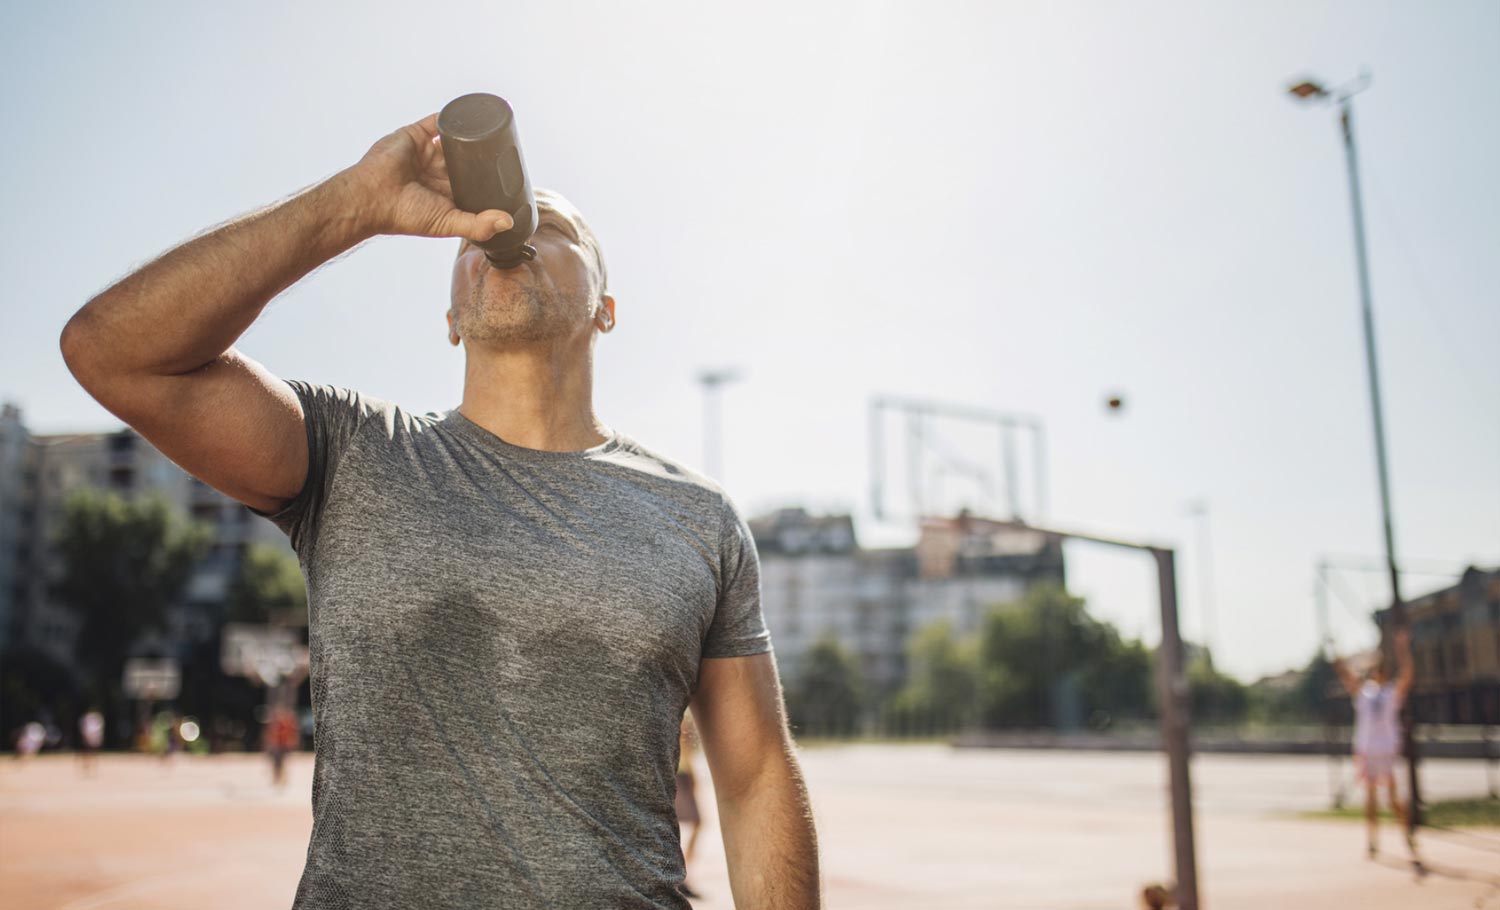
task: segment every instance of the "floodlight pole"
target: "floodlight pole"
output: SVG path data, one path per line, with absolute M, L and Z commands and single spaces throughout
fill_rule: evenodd
M 1338 104 L 1350 194 L 1364 343 L 1373 427 L 1386 563 L 1391 589 L 1391 625 L 1397 629 L 1406 628 L 1408 620 L 1401 588 L 1395 546 L 1386 444 L 1364 221 L 1355 139 L 1352 124 L 1352 98 L 1369 86 L 1369 76 L 1363 73 L 1357 80 L 1330 91 L 1310 79 L 1288 89 L 1295 97 L 1307 101 L 1332 101 Z M 1408 835 L 1421 823 L 1421 802 L 1418 770 L 1419 752 L 1415 737 L 1415 715 L 1408 703 L 1402 710 L 1403 751 L 1408 761 L 1409 810 L 1407 814 Z
M 1190 770 L 1190 712 L 1189 687 L 1185 672 L 1178 614 L 1174 548 L 1124 541 L 1082 533 L 1035 527 L 1019 521 L 1001 523 L 1054 538 L 1079 540 L 1148 552 L 1156 562 L 1159 585 L 1162 634 L 1158 657 L 1158 679 L 1161 707 L 1160 727 L 1163 749 L 1167 753 L 1176 878 L 1176 905 L 1183 910 L 1200 910 Z
M 716 480 L 722 481 L 723 468 L 722 457 L 722 425 L 720 401 L 721 390 L 723 386 L 742 378 L 741 370 L 732 368 L 700 371 L 697 378 L 704 391 L 703 448 L 704 474 Z

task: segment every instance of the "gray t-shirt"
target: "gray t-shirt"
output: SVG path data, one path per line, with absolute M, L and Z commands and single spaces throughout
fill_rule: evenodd
M 584 452 L 549 452 L 513 446 L 455 411 L 418 415 L 347 389 L 290 381 L 305 413 L 310 465 L 304 490 L 271 519 L 291 537 L 308 582 L 312 698 L 316 723 L 312 837 L 293 910 L 541 908 L 688 908 L 674 886 L 685 877 L 674 805 L 679 724 L 704 659 L 757 654 L 772 649 L 760 608 L 758 555 L 744 519 L 717 484 L 618 435 Z

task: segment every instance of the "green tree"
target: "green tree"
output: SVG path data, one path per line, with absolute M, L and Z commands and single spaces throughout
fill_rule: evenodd
M 976 705 L 977 638 L 956 638 L 950 620 L 944 619 L 930 624 L 919 631 L 908 644 L 908 670 L 906 683 L 892 698 L 887 710 L 888 718 L 898 730 L 909 732 L 951 731 L 967 725 L 974 718 Z
M 1103 623 L 1103 646 L 1095 659 L 1082 670 L 1081 695 L 1088 709 L 1088 725 L 1097 730 L 1108 729 L 1120 721 L 1142 721 L 1154 718 L 1156 705 L 1154 653 L 1137 639 L 1124 639 L 1111 624 Z
M 1060 701 L 1065 691 L 1076 691 L 1078 672 L 1091 665 L 1103 651 L 1104 629 L 1088 615 L 1084 601 L 1067 593 L 1062 587 L 1048 584 L 1031 587 L 1018 604 L 995 606 L 986 613 L 980 634 L 981 698 L 985 726 L 1020 728 L 1055 727 L 1064 709 Z
M 1113 625 L 1090 615 L 1083 600 L 1050 583 L 1031 587 L 1019 603 L 992 607 L 986 614 L 980 634 L 980 701 L 984 725 L 993 728 L 1070 727 L 1087 723 L 1102 728 L 1120 716 L 1147 716 L 1151 710 L 1151 661 L 1149 653 L 1138 641 L 1125 641 Z
M 49 712 L 67 736 L 76 730 L 76 719 L 81 711 L 83 697 L 71 672 L 45 651 L 26 645 L 12 645 L 0 653 L 0 748 L 10 748 L 10 738 L 22 724 L 40 719 Z
M 824 637 L 815 643 L 805 655 L 802 671 L 787 698 L 789 721 L 794 729 L 815 735 L 849 735 L 857 731 L 860 714 L 865 702 L 863 679 L 856 659 L 832 637 Z
M 1205 650 L 1201 659 L 1192 661 L 1188 668 L 1187 673 L 1192 718 L 1194 722 L 1227 724 L 1241 722 L 1246 718 L 1249 702 L 1248 688 L 1239 681 L 1216 670 L 1209 654 Z
M 212 537 L 212 530 L 181 517 L 165 500 L 151 496 L 130 502 L 116 494 L 81 487 L 67 497 L 59 531 L 54 541 L 62 572 L 51 588 L 53 596 L 82 621 L 74 649 L 96 694 L 102 697 L 118 693 L 123 665 L 133 643 L 143 632 L 163 626 L 168 606 L 179 597 L 197 561 L 205 553 Z
M 1332 664 L 1321 654 L 1316 654 L 1305 667 L 1297 672 L 1261 680 L 1248 687 L 1250 712 L 1257 720 L 1267 723 L 1306 723 L 1327 721 L 1337 724 L 1352 723 L 1352 706 Z
M 227 596 L 227 616 L 229 621 L 255 624 L 282 623 L 289 625 L 306 625 L 307 595 L 305 581 L 298 562 L 295 558 L 274 547 L 264 544 L 252 544 L 247 549 L 230 584 Z

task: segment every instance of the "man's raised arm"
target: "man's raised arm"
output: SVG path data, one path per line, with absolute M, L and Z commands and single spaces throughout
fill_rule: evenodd
M 59 339 L 64 360 L 82 386 L 99 402 L 190 473 L 232 497 L 261 511 L 273 511 L 295 496 L 305 480 L 308 455 L 300 405 L 293 391 L 262 366 L 231 347 L 272 298 L 325 262 L 379 233 L 486 239 L 511 226 L 509 216 L 495 210 L 474 215 L 455 208 L 437 135 L 435 114 L 381 138 L 357 164 L 289 198 L 214 229 L 176 247 L 93 298 L 68 321 Z

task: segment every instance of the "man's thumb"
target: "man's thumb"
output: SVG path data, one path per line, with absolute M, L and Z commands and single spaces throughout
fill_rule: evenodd
M 490 239 L 498 233 L 511 229 L 514 224 L 512 216 L 500 210 L 487 210 L 478 214 L 458 213 L 454 216 L 461 219 L 456 233 L 471 241 L 481 242 Z

